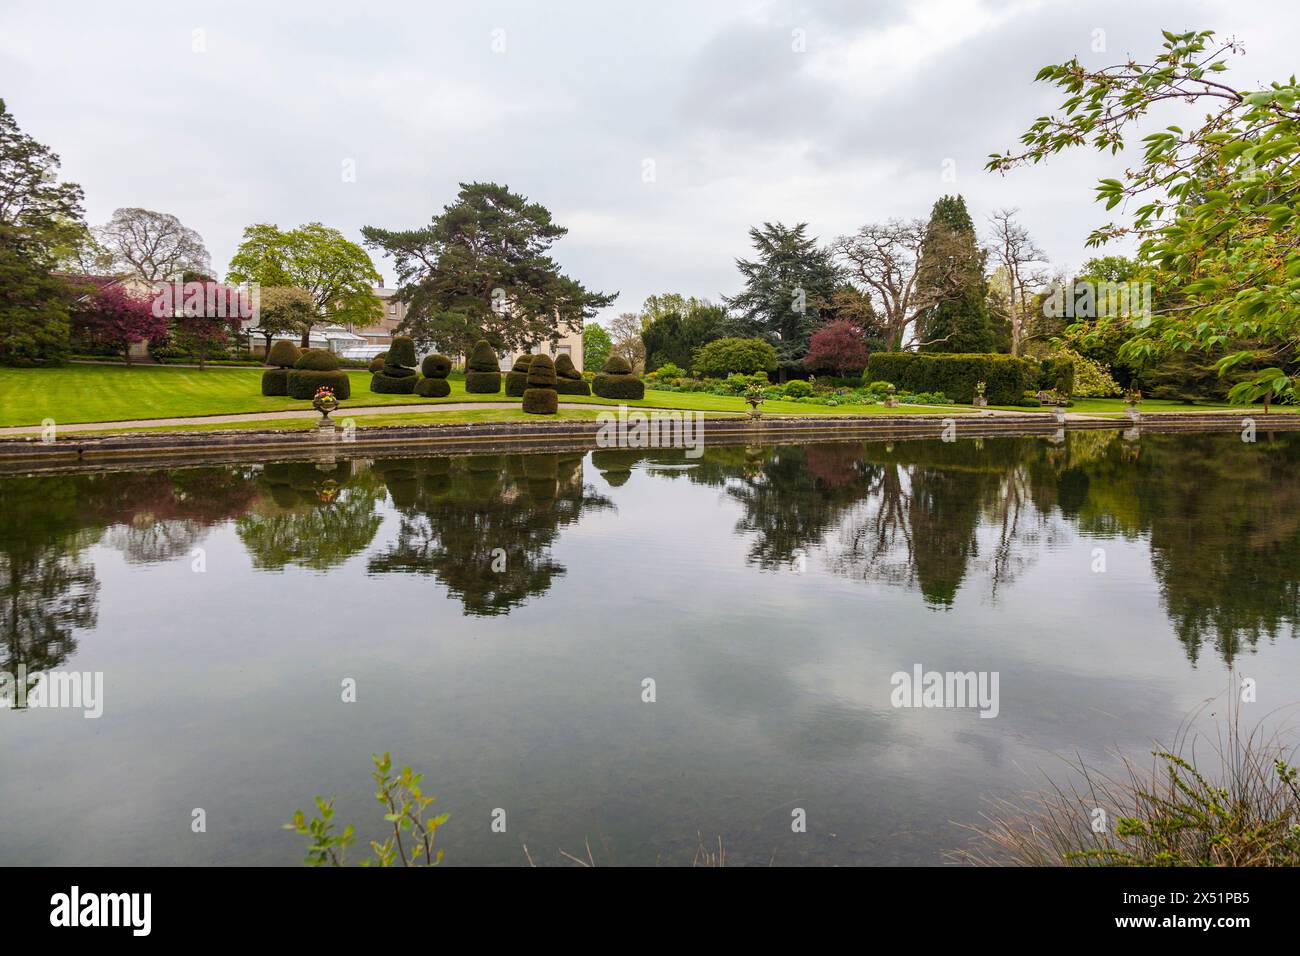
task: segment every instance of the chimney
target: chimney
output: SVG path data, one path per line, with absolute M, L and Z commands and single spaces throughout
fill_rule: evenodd
M 384 288 L 384 279 L 382 275 L 380 275 L 378 285 L 379 288 L 382 289 Z

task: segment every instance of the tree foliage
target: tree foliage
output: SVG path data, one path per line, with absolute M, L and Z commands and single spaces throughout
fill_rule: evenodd
M 833 262 L 829 251 L 819 246 L 816 238 L 808 235 L 806 222 L 791 227 L 778 222 L 749 229 L 749 235 L 756 253 L 754 260 L 736 259 L 745 287 L 735 296 L 725 299 L 725 304 L 750 326 L 748 334 L 759 333 L 774 343 L 782 361 L 797 360 L 804 355 L 811 332 L 832 314 L 834 295 L 841 276 Z
M 1257 90 L 1239 89 L 1225 82 L 1226 54 L 1242 52 L 1236 41 L 1218 42 L 1211 31 L 1165 33 L 1161 51 L 1147 63 L 1133 60 L 1099 69 L 1088 69 L 1076 58 L 1040 69 L 1036 80 L 1054 84 L 1066 94 L 1058 114 L 1038 118 L 1021 137 L 1022 151 L 991 156 L 988 168 L 1000 171 L 1040 161 L 1071 147 L 1083 145 L 1117 154 L 1154 108 L 1183 103 L 1201 111 L 1186 124 L 1154 129 L 1142 139 L 1142 155 L 1117 177 L 1101 180 L 1096 195 L 1110 210 L 1122 204 L 1134 208 L 1129 223 L 1101 225 L 1088 239 L 1093 246 L 1123 236 L 1137 239 L 1139 260 L 1155 267 L 1156 297 L 1165 303 L 1148 316 L 1099 319 L 1100 326 L 1123 322 L 1136 333 L 1123 346 L 1124 355 L 1146 358 L 1195 348 L 1228 351 L 1219 364 L 1220 372 L 1259 358 L 1256 350 L 1231 347 L 1238 340 L 1264 340 L 1279 363 L 1295 355 L 1300 329 L 1294 318 L 1300 299 L 1300 214 L 1295 203 L 1300 184 L 1300 90 L 1294 77 Z M 1258 386 L 1294 394 L 1294 379 L 1275 366 L 1256 373 Z M 1236 390 L 1237 397 L 1250 398 L 1249 381 Z
M 48 274 L 59 262 L 73 257 L 73 251 L 85 238 L 81 188 L 76 184 L 58 182 L 59 156 L 21 131 L 0 98 L 0 363 L 29 365 L 61 361 L 68 349 L 70 296 L 64 284 Z
M 272 224 L 256 224 L 245 228 L 241 242 L 229 265 L 228 280 L 234 282 L 255 282 L 265 286 L 292 286 L 307 290 L 315 305 L 316 321 L 301 328 L 301 345 L 309 346 L 311 325 L 322 323 L 367 326 L 381 315 L 381 306 L 372 289 L 381 279 L 363 247 L 349 241 L 338 231 L 318 223 L 311 223 L 285 232 Z
M 586 321 L 617 297 L 587 290 L 581 283 L 563 274 L 549 254 L 550 247 L 569 230 L 553 222 L 549 210 L 498 184 L 462 183 L 456 200 L 422 229 L 393 231 L 367 225 L 362 231 L 367 244 L 394 258 L 400 283 L 398 298 L 409 306 L 401 328 L 421 346 L 465 355 L 479 339 L 485 339 L 498 351 L 526 351 L 546 341 L 556 343 L 568 332 L 578 332 Z
M 922 288 L 934 289 L 933 303 L 921 312 L 918 319 L 918 332 L 921 350 L 954 353 L 977 353 L 993 351 L 994 337 L 988 307 L 984 268 L 985 256 L 978 243 L 974 227 L 963 198 L 958 196 L 942 196 L 934 205 L 921 249 L 918 283 Z
M 185 225 L 174 215 L 135 207 L 117 209 L 107 224 L 94 230 L 94 239 L 109 257 L 108 266 L 116 274 L 130 274 L 146 282 L 181 280 L 190 272 L 209 278 L 212 270 L 210 256 L 199 233 Z

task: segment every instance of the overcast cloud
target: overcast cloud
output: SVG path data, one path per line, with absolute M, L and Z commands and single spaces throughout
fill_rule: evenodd
M 929 2 L 719 3 L 683 0 L 630 3 L 562 0 L 540 3 L 438 2 L 26 3 L 7 0 L 0 12 L 0 93 L 22 128 L 60 153 L 65 176 L 84 186 L 89 221 L 102 224 L 118 206 L 141 206 L 174 214 L 201 233 L 222 272 L 247 224 L 324 222 L 360 242 L 360 226 L 416 227 L 454 198 L 458 181 L 495 180 L 544 204 L 570 232 L 553 250 L 566 271 L 596 290 L 621 293 L 607 315 L 636 309 L 649 293 L 671 291 L 717 299 L 738 289 L 734 258 L 749 253 L 746 229 L 763 221 L 807 222 L 825 242 L 870 220 L 926 215 L 939 194 L 961 192 L 980 227 L 993 209 L 1018 206 L 1036 239 L 1058 265 L 1076 265 L 1088 255 L 1082 240 L 1105 217 L 1091 198 L 1094 181 L 1123 168 L 1124 159 L 1078 153 L 1005 178 L 982 172 L 987 154 L 1014 146 L 1023 127 L 1058 101 L 1049 88 L 1030 82 L 1040 65 L 1077 55 L 1095 66 L 1154 51 L 1161 29 L 1213 29 L 1246 42 L 1228 78 L 1243 87 L 1295 73 L 1300 6 L 1275 2 L 979 2 L 959 0 Z M 1092 52 L 1095 30 L 1103 30 L 1106 52 Z M 355 163 L 355 182 L 343 181 L 344 162 Z M 957 181 L 942 180 L 947 160 Z M 392 264 L 376 261 L 392 283 Z

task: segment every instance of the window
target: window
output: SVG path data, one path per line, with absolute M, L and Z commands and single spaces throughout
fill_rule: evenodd
M 390 315 L 395 315 L 397 311 L 396 304 L 390 303 L 388 307 L 388 311 Z
M 561 345 L 556 348 L 555 355 L 571 355 L 571 347 L 566 345 Z

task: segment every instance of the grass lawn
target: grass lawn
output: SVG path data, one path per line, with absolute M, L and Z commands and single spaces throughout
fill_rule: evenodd
M 0 369 L 0 427 L 38 425 L 47 417 L 60 424 L 282 411 L 309 408 L 311 403 L 284 397 L 265 397 L 260 394 L 261 369 L 215 367 L 205 370 L 160 366 L 69 365 L 50 369 Z M 466 395 L 462 376 L 451 377 L 451 394 L 446 398 L 428 399 L 417 396 L 375 394 L 369 391 L 370 372 L 349 370 L 353 392 L 336 417 L 346 417 L 346 407 L 385 405 L 444 404 L 470 401 L 518 406 L 520 400 L 499 395 Z M 634 407 L 655 407 L 714 412 L 743 413 L 747 408 L 742 399 L 704 394 L 648 391 L 644 401 L 624 403 Z M 904 406 L 891 410 L 879 405 L 845 405 L 833 407 L 772 400 L 761 407 L 766 415 L 867 414 L 936 414 L 935 408 Z M 563 402 L 613 406 L 619 403 L 592 396 L 560 396 Z M 954 406 L 951 413 L 969 412 L 969 408 Z M 399 416 L 402 422 L 413 416 Z M 440 415 L 435 420 L 450 420 Z

